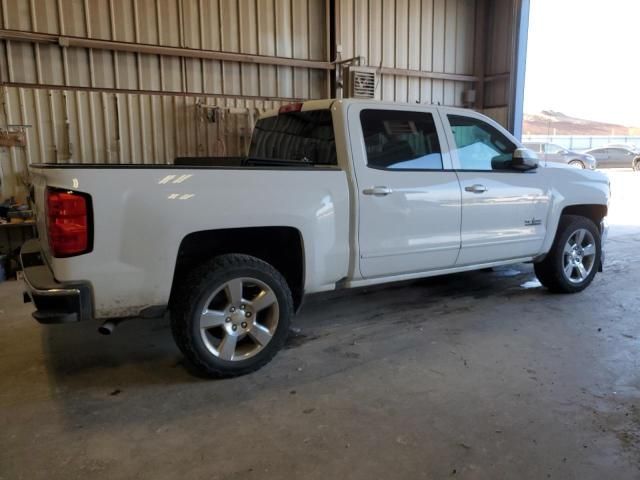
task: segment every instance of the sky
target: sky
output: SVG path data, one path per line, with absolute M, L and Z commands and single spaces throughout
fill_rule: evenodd
M 640 127 L 640 0 L 531 0 L 531 4 L 524 106 L 525 113 L 536 113 L 542 110 L 555 110 L 574 117 Z

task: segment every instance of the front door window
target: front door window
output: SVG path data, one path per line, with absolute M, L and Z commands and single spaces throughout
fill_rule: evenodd
M 502 170 L 507 169 L 517 146 L 493 126 L 479 119 L 455 115 L 448 116 L 455 143 L 459 161 L 460 170 L 481 171 Z

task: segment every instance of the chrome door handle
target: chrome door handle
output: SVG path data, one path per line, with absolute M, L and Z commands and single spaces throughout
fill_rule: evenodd
M 367 188 L 363 190 L 363 194 L 367 195 L 382 196 L 386 196 L 394 192 L 393 191 L 392 189 L 384 186 L 374 186 L 376 187 Z
M 473 193 L 484 193 L 488 191 L 487 187 L 483 185 L 477 184 L 474 185 L 465 187 L 465 191 Z

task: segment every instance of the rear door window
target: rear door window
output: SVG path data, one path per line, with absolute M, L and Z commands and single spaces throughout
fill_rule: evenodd
M 442 170 L 443 164 L 440 144 L 434 119 L 431 113 L 411 111 L 366 109 L 359 114 L 366 148 L 367 164 L 370 168 L 390 170 Z
M 610 155 L 612 155 L 618 157 L 630 156 L 631 152 L 628 150 L 620 148 L 611 148 L 607 150 Z

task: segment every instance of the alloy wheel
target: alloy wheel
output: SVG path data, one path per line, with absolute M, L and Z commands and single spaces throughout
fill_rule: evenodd
M 277 298 L 272 289 L 264 282 L 255 278 L 243 277 L 231 279 L 216 289 L 206 300 L 199 321 L 201 336 L 206 347 L 215 357 L 228 361 L 238 361 L 247 359 L 259 353 L 271 340 L 277 328 L 279 317 L 279 306 Z
M 563 269 L 566 279 L 570 282 L 575 284 L 580 283 L 589 277 L 595 265 L 596 253 L 596 243 L 594 237 L 591 232 L 586 229 L 579 229 L 570 235 L 565 245 L 563 252 Z

